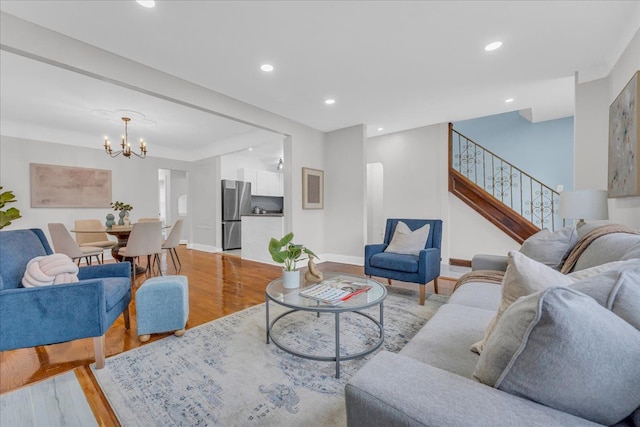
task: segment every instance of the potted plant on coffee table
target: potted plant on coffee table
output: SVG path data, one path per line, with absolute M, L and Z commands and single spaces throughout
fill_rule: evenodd
M 304 256 L 312 256 L 318 258 L 311 250 L 302 245 L 293 243 L 294 233 L 289 233 L 280 239 L 272 238 L 269 243 L 269 251 L 274 261 L 284 265 L 283 270 L 283 280 L 285 288 L 298 288 L 300 285 L 300 273 L 296 267 L 296 262 L 307 258 Z

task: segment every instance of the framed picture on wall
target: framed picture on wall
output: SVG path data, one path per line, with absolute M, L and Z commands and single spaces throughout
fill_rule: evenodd
M 609 141 L 608 164 L 608 197 L 612 198 L 634 196 L 640 196 L 640 109 L 638 105 L 640 98 L 640 71 L 636 71 L 629 82 L 611 105 L 609 111 Z
M 302 170 L 302 209 L 323 209 L 324 189 L 324 172 L 320 170 L 303 167 Z
M 31 208 L 110 208 L 112 197 L 112 170 L 95 169 L 44 164 L 30 163 Z

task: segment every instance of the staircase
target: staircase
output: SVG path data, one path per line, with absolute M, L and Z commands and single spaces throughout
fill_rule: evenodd
M 554 231 L 562 227 L 563 223 L 558 213 L 559 201 L 559 193 L 489 150 L 456 131 L 450 122 L 449 127 L 449 191 L 455 195 L 517 242 L 521 243 L 533 234 L 544 228 Z

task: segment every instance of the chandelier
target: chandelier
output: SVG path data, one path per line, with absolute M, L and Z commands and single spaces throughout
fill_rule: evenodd
M 132 119 L 128 117 L 120 117 L 125 124 L 125 133 L 122 139 L 121 145 L 122 149 L 118 151 L 113 151 L 110 142 L 107 137 L 105 137 L 104 146 L 106 153 L 112 157 L 116 157 L 121 154 L 125 157 L 130 158 L 132 154 L 142 159 L 146 158 L 147 151 L 146 144 L 141 138 L 140 143 L 140 154 L 136 153 L 137 152 L 131 150 L 130 144 L 128 140 L 128 124 Z

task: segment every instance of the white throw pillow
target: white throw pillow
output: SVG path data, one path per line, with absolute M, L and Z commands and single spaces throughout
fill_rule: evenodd
M 617 261 L 597 266 L 566 275 L 530 258 L 518 251 L 509 251 L 508 256 L 508 266 L 503 279 L 501 302 L 496 315 L 488 325 L 484 338 L 470 347 L 471 351 L 481 354 L 487 340 L 492 333 L 497 322 L 507 308 L 519 298 L 551 287 L 568 286 L 580 280 L 600 274 L 622 263 L 622 261 Z
M 424 249 L 430 232 L 430 224 L 427 224 L 413 231 L 402 221 L 398 221 L 391 241 L 385 250 L 385 252 L 404 254 L 419 255 L 419 252 Z
M 67 283 L 74 283 L 79 281 L 77 276 L 79 269 L 77 265 L 67 255 L 59 253 L 45 256 L 39 256 L 31 259 L 27 265 L 22 281 L 22 285 L 26 288 L 30 287 L 45 286 Z

